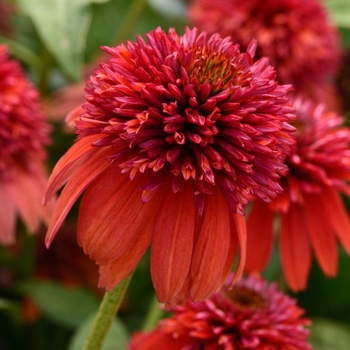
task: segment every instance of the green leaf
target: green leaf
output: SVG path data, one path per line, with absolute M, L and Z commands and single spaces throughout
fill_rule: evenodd
M 113 322 L 109 332 L 103 345 L 102 350 L 121 350 L 125 349 L 128 339 L 128 333 L 125 327 L 121 321 L 116 318 Z M 95 315 L 94 315 L 85 320 L 77 329 L 72 338 L 68 346 L 68 350 L 81 350 L 87 338 L 94 321 Z
M 342 350 L 346 350 L 350 349 L 350 325 L 347 325 L 327 319 L 314 319 L 311 328 L 311 333 L 310 342 L 312 345 L 314 350 L 328 350 L 333 349 Z
M 24 283 L 19 287 L 20 291 L 25 294 L 30 296 L 45 316 L 55 322 L 67 327 L 75 328 L 98 308 L 99 302 L 97 298 L 88 290 L 80 288 L 69 288 L 56 282 L 33 281 Z
M 179 18 L 177 10 L 172 10 L 168 17 L 152 4 L 146 3 L 144 7 L 141 6 L 144 0 L 112 0 L 111 0 L 106 3 L 97 6 L 93 4 L 93 17 L 87 40 L 86 51 L 86 59 L 90 60 L 96 57 L 96 53 L 102 54 L 100 47 L 101 45 L 112 46 L 116 45 L 127 40 L 135 40 L 137 34 L 141 34 L 144 37 L 146 33 L 160 26 L 166 31 L 171 27 L 176 28 L 178 34 L 182 34 L 186 20 L 185 15 Z M 136 5 L 135 1 L 140 1 Z M 109 15 L 113 12 L 113 16 Z
M 168 17 L 173 17 L 184 18 L 186 15 L 186 7 L 184 3 L 179 0 L 148 0 L 149 4 L 155 9 L 161 13 Z
M 350 28 L 350 1 L 348 0 L 325 0 L 324 3 L 328 9 L 330 13 L 331 17 L 335 24 L 339 27 Z
M 81 71 L 83 60 L 83 53 L 87 35 L 92 16 L 91 9 L 89 5 L 93 2 L 103 3 L 107 0 L 18 0 L 19 4 L 23 12 L 27 14 L 32 20 L 41 38 L 48 49 L 69 76 L 74 80 L 79 81 L 81 77 Z

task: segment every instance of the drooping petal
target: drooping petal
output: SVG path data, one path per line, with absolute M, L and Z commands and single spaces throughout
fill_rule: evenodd
M 7 186 L 6 182 L 0 184 L 0 196 L 1 200 L 0 201 L 0 242 L 5 245 L 9 245 L 13 243 L 15 239 L 15 231 L 16 213 L 17 209 L 12 197 L 11 192 Z
M 151 274 L 153 283 L 157 293 L 157 297 L 160 303 L 170 299 L 180 291 L 189 272 L 192 256 L 194 227 L 195 213 L 193 199 L 193 190 L 191 184 L 186 184 L 183 190 L 176 193 L 169 191 L 165 197 L 157 218 L 151 250 Z
M 311 252 L 308 234 L 308 227 L 305 215 L 299 204 L 291 203 L 288 213 L 282 213 L 281 217 L 279 241 L 280 253 L 281 261 L 285 277 L 292 290 L 297 291 L 305 289 L 311 265 Z
M 51 174 L 47 185 L 47 189 L 43 200 L 45 204 L 45 202 L 51 198 L 54 193 L 58 191 L 81 166 L 98 150 L 90 146 L 98 138 L 95 134 L 81 139 L 74 144 L 60 159 L 56 164 Z
M 217 189 L 212 195 L 207 197 L 204 210 L 201 230 L 194 247 L 191 271 L 191 275 L 193 280 L 193 284 L 191 290 L 191 294 L 194 300 L 201 300 L 211 293 L 217 290 L 221 277 L 221 272 L 225 264 L 230 241 L 230 213 L 226 202 L 220 192 Z
M 13 201 L 16 205 L 19 215 L 25 224 L 29 233 L 34 233 L 39 227 L 40 222 L 49 223 L 53 211 L 54 201 L 52 201 L 49 205 L 45 206 L 42 205 L 41 201 L 47 180 L 43 165 L 39 164 L 33 168 L 33 172 L 26 172 L 20 169 L 16 173 L 16 180 L 9 183 L 8 186 L 10 189 Z
M 93 153 L 88 161 L 81 165 L 71 178 L 62 191 L 56 205 L 47 233 L 45 240 L 46 245 L 49 246 L 51 242 L 65 218 L 75 202 L 90 183 L 101 173 L 110 166 L 110 163 L 103 158 L 110 153 L 110 150 L 100 149 Z
M 265 203 L 257 199 L 254 203 L 247 220 L 247 258 L 245 266 L 245 271 L 249 273 L 255 270 L 261 272 L 266 266 L 271 256 L 273 246 L 274 242 L 273 225 L 275 215 Z
M 323 201 L 320 199 L 319 195 L 309 194 L 305 193 L 304 196 L 305 210 L 308 226 L 308 231 L 310 242 L 318 262 L 324 273 L 329 276 L 335 276 L 337 272 L 337 265 L 338 255 L 335 235 L 329 219 L 327 215 L 328 213 Z
M 229 273 L 232 269 L 233 264 L 236 257 L 237 251 L 239 247 L 239 260 L 238 264 L 237 269 L 235 273 L 234 279 L 239 279 L 243 271 L 243 267 L 245 264 L 245 256 L 244 256 L 246 249 L 245 245 L 246 235 L 246 227 L 245 218 L 240 215 L 232 214 L 230 217 L 230 241 L 228 247 L 228 251 L 225 263 L 222 270 L 221 277 L 219 284 L 222 285 L 225 281 Z
M 90 184 L 83 197 L 79 208 L 78 229 L 78 241 L 88 255 L 100 264 L 108 264 L 109 261 L 113 261 L 123 254 L 132 241 L 140 235 L 153 235 L 155 220 L 161 202 L 157 200 L 158 196 L 156 195 L 151 203 L 143 203 L 141 200 L 141 192 L 140 188 L 144 179 L 142 176 L 136 176 L 132 182 L 126 174 L 121 174 L 119 167 L 111 165 L 96 181 Z
M 110 291 L 132 272 L 150 245 L 152 239 L 153 231 L 146 226 L 134 234 L 133 239 L 130 240 L 128 245 L 124 247 L 123 252 L 117 259 L 104 262 L 96 262 L 100 265 L 99 272 L 100 274 L 99 287 L 104 287 L 108 291 Z M 155 220 L 155 216 L 150 218 L 148 225 L 154 225 Z M 146 203 L 145 207 L 150 205 Z
M 239 246 L 239 256 L 238 263 L 232 283 L 239 279 L 243 273 L 244 267 L 246 263 L 247 239 L 247 232 L 246 221 L 245 217 L 242 216 L 237 214 L 230 214 L 232 215 L 234 219 Z
M 322 200 L 327 209 L 328 213 L 327 215 L 331 224 L 341 243 L 346 252 L 350 255 L 350 224 L 349 215 L 346 210 L 343 202 L 340 195 L 336 190 L 328 186 L 323 189 Z

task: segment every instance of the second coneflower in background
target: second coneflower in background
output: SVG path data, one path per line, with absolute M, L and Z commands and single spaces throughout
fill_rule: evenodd
M 87 83 L 87 102 L 76 110 L 77 141 L 55 166 L 48 185 L 47 199 L 64 184 L 47 236 L 49 245 L 73 204 L 84 191 L 78 218 L 78 240 L 85 251 L 100 267 L 100 286 L 110 290 L 133 270 L 151 243 L 151 273 L 158 300 L 172 304 L 186 301 L 189 296 L 198 301 L 220 288 L 231 268 L 238 248 L 240 252 L 238 276 L 243 269 L 246 238 L 244 208 L 251 194 L 269 202 L 281 189 L 277 181 L 287 169 L 283 162 L 290 149 L 292 128 L 289 123 L 294 117 L 293 111 L 286 103 L 291 86 L 279 86 L 275 80 L 275 72 L 266 59 L 252 63 L 257 43 L 252 41 L 245 54 L 227 38 L 223 39 L 217 35 L 210 36 L 188 28 L 183 36 L 178 36 L 173 29 L 166 33 L 159 28 L 147 34 L 148 43 L 138 36 L 137 41 L 104 50 L 112 56 L 108 63 L 102 63 Z
M 176 307 L 173 314 L 169 318 L 161 320 L 156 328 L 150 333 L 137 333 L 132 337 L 128 350 L 151 350 L 156 349 L 179 350 L 198 350 L 202 349 L 219 350 L 310 350 L 312 346 L 306 341 L 310 333 L 306 326 L 310 325 L 311 321 L 303 316 L 304 310 L 297 306 L 296 301 L 278 290 L 275 284 L 269 285 L 264 279 L 251 275 L 236 282 L 231 290 L 226 290 L 227 286 L 204 301 L 196 303 L 189 301 L 183 306 Z
M 317 261 L 324 273 L 328 276 L 335 276 L 337 272 L 338 259 L 337 238 L 350 255 L 350 221 L 340 193 L 350 196 L 350 129 L 342 125 L 343 118 L 332 112 L 325 112 L 322 104 L 316 105 L 309 101 L 298 98 L 293 104 L 297 114 L 295 125 L 297 129 L 295 136 L 296 143 L 292 149 L 292 153 L 287 157 L 286 162 L 290 170 L 288 176 L 282 179 L 281 184 L 285 191 L 270 204 L 266 204 L 261 201 L 256 201 L 248 218 L 247 271 L 262 270 L 268 262 L 272 250 L 274 239 L 273 229 L 275 217 L 280 216 L 279 237 L 280 255 L 284 273 L 290 287 L 296 291 L 305 288 L 311 265 L 311 252 L 314 252 Z
M 44 162 L 46 158 L 45 146 L 50 142 L 49 134 L 51 129 L 41 109 L 39 93 L 27 79 L 19 63 L 9 57 L 9 51 L 5 45 L 0 45 L 0 171 L 0 243 L 7 245 L 14 243 L 16 235 L 16 222 L 18 215 L 28 231 L 32 233 L 38 230 L 42 221 L 48 223 L 53 206 L 43 207 L 41 202 L 45 189 L 47 178 Z
M 329 84 L 335 75 L 340 58 L 340 37 L 335 26 L 331 22 L 326 9 L 319 0 L 252 0 L 248 1 L 234 0 L 192 0 L 189 10 L 189 19 L 200 29 L 212 33 L 218 33 L 223 36 L 231 36 L 232 40 L 241 45 L 242 50 L 246 48 L 253 37 L 259 42 L 256 57 L 268 57 L 271 63 L 276 69 L 278 81 L 284 84 L 288 83 L 292 84 L 296 92 L 306 94 L 317 101 L 322 100 L 328 95 L 330 88 Z

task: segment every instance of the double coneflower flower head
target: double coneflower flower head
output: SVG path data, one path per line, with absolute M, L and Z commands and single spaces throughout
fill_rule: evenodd
M 297 306 L 296 301 L 279 291 L 274 284 L 270 284 L 256 276 L 252 275 L 237 281 L 229 291 L 226 286 L 220 291 L 201 302 L 196 303 L 189 301 L 183 306 L 177 306 L 170 317 L 160 321 L 158 326 L 150 333 L 136 333 L 132 338 L 129 346 L 129 350 L 151 350 L 155 349 L 180 350 L 246 350 L 250 349 L 263 350 L 310 350 L 311 346 L 307 341 L 310 332 L 306 327 L 312 322 L 303 316 L 304 310 Z
M 295 129 L 289 123 L 294 117 L 293 109 L 287 105 L 287 95 L 292 86 L 281 86 L 275 80 L 275 72 L 265 58 L 253 63 L 257 42 L 251 42 L 244 53 L 227 38 L 223 39 L 217 35 L 210 36 L 187 28 L 184 36 L 179 36 L 172 28 L 167 34 L 159 28 L 146 35 L 147 42 L 138 35 L 136 42 L 104 49 L 111 57 L 108 62 L 102 63 L 87 83 L 86 103 L 72 112 L 68 119 L 76 121 L 77 141 L 55 166 L 48 185 L 47 200 L 64 184 L 47 236 L 48 246 L 73 204 L 83 192 L 78 219 L 78 241 L 85 251 L 100 266 L 100 286 L 110 290 L 132 271 L 151 243 L 151 275 L 159 301 L 171 304 L 185 302 L 190 296 L 195 300 L 201 300 L 222 286 L 239 250 L 237 276 L 241 273 L 244 264 L 246 235 L 244 213 L 244 207 L 252 195 L 268 202 L 282 190 L 277 180 L 288 171 L 283 163 L 293 141 L 291 134 Z
M 295 137 L 296 143 L 286 161 L 289 168 L 289 174 L 280 181 L 284 192 L 267 205 L 260 200 L 256 201 L 248 218 L 248 249 L 246 271 L 261 270 L 266 266 L 272 250 L 274 239 L 273 229 L 276 217 L 280 218 L 279 233 L 279 248 L 282 265 L 286 279 L 291 288 L 296 291 L 305 288 L 311 265 L 311 253 L 313 252 L 320 267 L 327 276 L 333 276 L 337 275 L 338 255 L 337 239 L 350 255 L 350 220 L 340 194 L 350 195 L 350 188 L 349 184 L 350 176 L 350 129 L 342 125 L 344 119 L 336 113 L 325 110 L 323 104 L 315 104 L 308 100 L 297 98 L 292 105 L 296 111 L 297 118 L 295 122 L 296 130 Z

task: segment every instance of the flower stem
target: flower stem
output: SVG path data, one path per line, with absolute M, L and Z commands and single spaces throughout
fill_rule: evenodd
M 102 347 L 106 337 L 118 310 L 126 290 L 127 290 L 129 284 L 133 273 L 131 273 L 110 292 L 106 292 L 103 298 L 96 316 L 94 322 L 84 346 L 82 350 L 100 350 Z
M 143 323 L 142 330 L 147 332 L 152 330 L 157 324 L 160 319 L 161 319 L 164 312 L 163 311 L 160 307 L 159 303 L 155 295 L 154 295 L 153 299 L 151 302 L 148 312 L 145 319 Z

